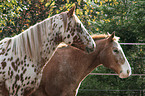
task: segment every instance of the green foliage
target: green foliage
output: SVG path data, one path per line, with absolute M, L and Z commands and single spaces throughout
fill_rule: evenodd
M 59 7 L 61 6 L 61 4 L 59 5 L 54 2 L 56 1 L 50 0 L 51 1 L 45 0 L 13 0 L 5 0 L 5 2 L 4 0 L 0 6 L 2 8 L 0 9 L 1 15 L 0 29 L 1 27 L 0 34 L 0 38 L 3 38 L 7 36 L 13 36 L 22 32 L 31 26 L 47 18 L 47 17 L 51 17 L 53 15 L 62 12 L 64 8 L 66 10 L 67 9 L 63 7 L 60 8 L 61 10 L 58 11 Z
M 2 5 L 2 9 L 1 12 L 2 12 L 1 16 L 2 18 L 1 23 L 0 23 L 3 29 L 2 28 L 2 33 L 0 34 L 0 38 L 4 38 L 6 36 L 15 36 L 13 35 L 18 34 L 37 22 L 39 22 L 43 20 L 49 16 L 50 15 L 54 13 L 50 11 L 52 11 L 53 10 L 54 6 L 54 1 L 47 2 L 46 0 L 37 1 L 33 0 L 24 0 L 26 1 L 21 0 L 17 1 L 18 0 L 5 0 L 7 1 L 3 1 Z
M 122 42 L 140 42 L 140 39 L 145 41 L 144 39 L 145 35 L 143 34 L 145 31 L 145 11 L 145 7 L 143 7 L 145 4 L 145 2 L 139 2 L 141 1 L 136 2 L 132 1 L 125 2 L 124 0 L 117 0 L 119 1 L 113 0 L 100 0 L 100 2 L 89 2 L 89 4 L 96 10 L 94 10 L 98 18 L 96 18 L 95 22 L 89 21 L 93 24 L 94 28 L 94 31 L 103 32 L 103 33 L 116 31 L 116 34 L 120 37 Z M 97 26 L 97 28 L 99 29 L 95 30 Z

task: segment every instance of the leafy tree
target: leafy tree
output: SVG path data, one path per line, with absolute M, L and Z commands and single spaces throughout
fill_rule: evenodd
M 6 36 L 15 36 L 13 35 L 18 34 L 37 22 L 39 22 L 43 20 L 49 16 L 49 15 L 53 14 L 52 10 L 54 9 L 54 2 L 52 1 L 47 2 L 46 0 L 40 0 L 42 1 L 38 0 L 18 0 L 20 1 L 14 0 L 7 0 L 3 1 L 2 6 L 1 4 L 2 8 L 2 11 L 1 9 L 2 14 L 1 15 L 2 19 L 1 21 L 1 25 L 3 29 L 1 31 L 3 32 L 0 34 L 0 38 L 4 38 Z
M 140 42 L 141 39 L 143 43 L 145 35 L 143 34 L 145 31 L 144 26 L 145 28 L 145 22 L 144 24 L 145 18 L 145 11 L 144 13 L 145 8 L 143 7 L 145 4 L 145 2 L 143 2 L 137 1 L 139 2 L 124 0 L 101 0 L 98 2 L 87 2 L 95 9 L 93 14 L 99 18 L 96 18 L 95 23 L 94 21 L 90 21 L 94 26 L 94 31 L 103 32 L 111 32 L 116 31 L 116 34 L 120 37 L 122 42 Z

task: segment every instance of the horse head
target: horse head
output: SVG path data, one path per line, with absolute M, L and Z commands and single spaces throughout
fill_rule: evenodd
M 81 22 L 75 14 L 75 6 L 73 7 L 68 11 L 64 12 L 61 13 L 63 19 L 64 25 L 64 32 L 62 32 L 63 41 L 66 43 L 78 48 L 84 51 L 87 51 L 88 53 L 94 51 L 94 50 L 96 46 L 94 41 L 85 28 Z
M 113 32 L 105 41 L 104 46 L 105 46 L 101 52 L 100 53 L 100 60 L 101 62 L 104 66 L 109 68 L 113 70 L 118 74 L 120 78 L 125 78 L 131 75 L 131 68 L 127 59 L 126 58 L 124 53 L 119 43 L 118 44 L 118 39 L 119 38 L 115 37 L 115 33 Z

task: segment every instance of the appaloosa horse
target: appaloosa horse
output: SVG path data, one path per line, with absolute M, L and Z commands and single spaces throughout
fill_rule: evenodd
M 55 51 L 59 43 L 64 42 L 71 45 L 72 44 L 80 44 L 77 46 L 83 46 L 83 49 L 81 48 L 84 51 L 90 52 L 94 50 L 95 46 L 95 43 L 86 30 L 83 25 L 80 21 L 75 14 L 75 5 L 70 11 L 64 12 L 60 14 L 55 15 L 41 22 L 36 24 L 23 32 L 22 33 L 11 38 L 6 38 L 1 41 L 0 42 L 0 82 L 5 82 L 6 88 L 8 89 L 9 93 L 10 96 L 22 96 L 24 95 L 24 91 L 28 88 L 38 88 L 39 85 L 41 80 L 43 68 L 44 68 L 46 62 L 50 60 L 51 57 Z M 3 87 L 1 86 L 0 86 L 1 89 Z
M 97 46 L 95 51 L 93 53 L 89 54 L 87 54 L 80 50 L 71 46 L 69 46 L 62 48 L 57 49 L 56 53 L 54 55 L 50 61 L 44 69 L 41 83 L 39 87 L 31 96 L 75 96 L 77 92 L 76 92 L 82 80 L 93 70 L 98 66 L 102 64 L 106 67 L 107 67 L 113 70 L 118 74 L 120 78 L 125 78 L 131 75 L 131 69 L 129 64 L 125 56 L 121 47 L 118 42 L 117 37 L 114 37 L 114 32 L 109 38 L 103 39 L 99 39 L 107 37 L 107 35 L 95 36 L 93 36 Z

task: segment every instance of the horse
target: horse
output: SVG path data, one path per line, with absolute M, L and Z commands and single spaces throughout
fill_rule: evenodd
M 59 43 L 64 42 L 69 45 L 73 44 L 76 45 L 81 46 L 81 50 L 87 53 L 93 52 L 96 46 L 94 41 L 85 28 L 81 22 L 75 14 L 75 6 L 73 6 L 69 11 L 63 12 L 59 14 L 57 14 L 38 23 L 32 26 L 23 32 L 15 36 L 10 38 L 6 38 L 0 41 L 0 82 L 5 82 L 5 84 L 10 96 L 23 96 L 26 89 L 33 89 L 35 90 L 40 84 L 41 79 L 43 70 L 47 64 L 46 64 L 51 58 L 55 52 Z
M 63 47 L 58 48 L 56 52 L 50 61 L 45 68 L 43 72 L 43 74 L 40 86 L 39 87 L 31 96 L 76 96 L 79 86 L 85 77 L 87 77 L 88 74 L 97 67 L 103 64 L 104 66 L 113 70 L 118 74 L 120 78 L 126 78 L 131 75 L 131 69 L 129 64 L 127 60 L 119 43 L 118 44 L 118 39 L 112 32 L 112 35 L 108 37 L 108 35 L 96 35 L 92 36 L 95 41 L 96 45 L 97 45 L 96 49 L 93 53 L 87 54 L 82 51 L 79 49 L 72 46 L 69 46 L 63 45 Z

